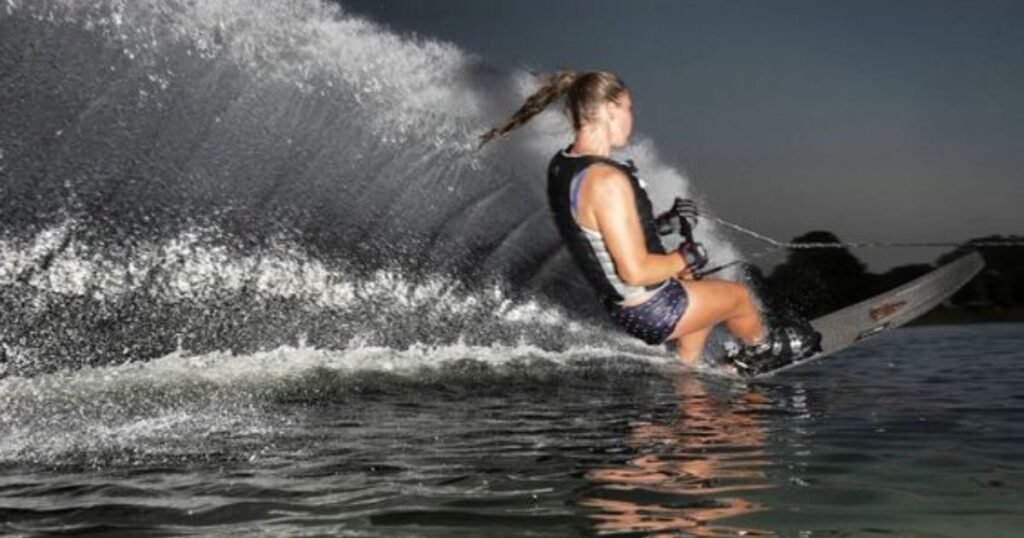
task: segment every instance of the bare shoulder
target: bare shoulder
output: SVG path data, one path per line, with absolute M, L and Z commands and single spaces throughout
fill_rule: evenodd
M 588 172 L 588 181 L 594 193 L 600 196 L 612 196 L 618 198 L 622 197 L 626 193 L 632 194 L 627 176 L 619 169 L 613 166 L 601 163 L 598 163 L 591 166 Z

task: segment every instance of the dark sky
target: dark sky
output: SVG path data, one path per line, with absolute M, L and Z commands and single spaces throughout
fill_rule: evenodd
M 957 241 L 988 234 L 1024 233 L 1024 0 L 636 0 L 631 2 L 598 0 L 341 0 L 345 7 L 399 31 L 452 42 L 501 68 L 552 71 L 558 68 L 613 70 L 623 77 L 633 92 L 638 130 L 653 138 L 663 159 L 685 171 L 699 193 L 721 216 L 783 239 L 814 229 L 828 229 L 855 241 Z M 857 251 L 874 271 L 899 263 L 930 262 L 941 250 Z

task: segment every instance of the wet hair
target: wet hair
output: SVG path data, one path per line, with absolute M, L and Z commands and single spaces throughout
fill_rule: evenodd
M 610 101 L 616 101 L 628 89 L 623 81 L 615 74 L 605 71 L 593 71 L 580 73 L 571 71 L 560 71 L 553 75 L 503 124 L 480 136 L 480 146 L 521 126 L 543 110 L 560 97 L 566 96 L 565 106 L 574 129 L 579 130 L 584 122 L 591 118 L 597 106 Z

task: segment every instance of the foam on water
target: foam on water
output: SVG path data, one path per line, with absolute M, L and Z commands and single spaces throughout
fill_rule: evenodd
M 18 305 L 20 320 L 31 329 L 5 328 L 10 340 L 2 342 L 6 360 L 0 366 L 0 373 L 23 374 L 54 369 L 40 354 L 72 339 L 68 332 L 78 330 L 84 343 L 131 350 L 125 339 L 146 331 L 154 344 L 140 354 L 125 350 L 98 363 L 140 360 L 159 349 L 198 352 L 213 349 L 260 350 L 304 341 L 312 345 L 350 350 L 354 341 L 402 350 L 415 345 L 452 344 L 462 340 L 478 346 L 526 343 L 554 352 L 585 343 L 612 343 L 624 349 L 644 347 L 600 323 L 576 316 L 543 298 L 511 293 L 500 282 L 470 288 L 454 278 L 438 275 L 410 281 L 400 270 L 381 269 L 369 274 L 350 274 L 308 256 L 286 241 L 271 241 L 266 249 L 241 251 L 215 241 L 210 230 L 190 230 L 166 241 L 150 241 L 113 249 L 98 249 L 68 237 L 75 223 L 68 221 L 25 242 L 0 242 L 0 286 L 29 293 L 30 299 Z M 55 255 L 46 255 L 54 242 L 66 242 Z M 209 323 L 219 323 L 224 327 L 211 339 Z M 67 350 L 72 365 L 90 364 L 89 360 L 75 363 L 74 349 Z M 45 270 L 38 270 L 42 256 L 47 256 Z M 114 334 L 103 333 L 117 323 Z M 118 316 L 124 310 L 132 311 L 130 316 Z
M 497 395 L 515 385 L 556 386 L 583 373 L 609 377 L 627 372 L 651 372 L 672 359 L 638 346 L 576 346 L 554 353 L 529 344 L 473 346 L 461 342 L 443 346 L 416 345 L 400 351 L 385 347 L 354 345 L 343 351 L 290 346 L 241 356 L 223 352 L 194 355 L 175 353 L 154 360 L 52 373 L 25 378 L 13 376 L 0 380 L 0 463 L 79 464 L 151 462 L 165 456 L 203 457 L 207 452 L 220 452 L 215 438 L 222 435 L 236 440 L 250 436 L 269 437 L 288 428 L 288 415 L 275 404 L 358 401 L 366 393 L 388 394 L 405 391 L 458 390 L 470 387 Z
M 500 121 L 538 86 L 525 70 L 501 71 L 450 44 L 398 35 L 318 0 L 3 0 L 0 4 L 0 333 L 1 533 L 385 534 L 573 534 L 593 520 L 593 532 L 692 532 L 707 534 L 811 534 L 876 533 L 931 535 L 982 528 L 991 536 L 1012 536 L 1020 528 L 1019 475 L 1019 327 L 896 333 L 856 360 L 830 361 L 795 372 L 787 382 L 721 398 L 647 374 L 673 363 L 670 353 L 629 339 L 586 310 L 596 302 L 558 240 L 543 197 L 546 160 L 572 133 L 554 109 L 506 139 L 476 152 L 476 136 Z M 666 165 L 642 133 L 621 156 L 635 158 L 658 211 L 677 195 L 699 197 L 681 172 Z M 719 264 L 734 254 L 711 225 L 696 230 Z M 739 514 L 750 524 L 733 529 L 714 525 L 717 518 Z

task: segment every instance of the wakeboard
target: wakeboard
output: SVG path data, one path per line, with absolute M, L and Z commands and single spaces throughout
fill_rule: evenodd
M 980 253 L 972 252 L 931 271 L 903 285 L 873 297 L 822 316 L 811 321 L 811 326 L 822 334 L 821 351 L 811 356 L 749 377 L 755 379 L 769 377 L 784 371 L 814 362 L 887 331 L 903 325 L 923 315 L 946 300 L 978 274 L 985 265 Z

